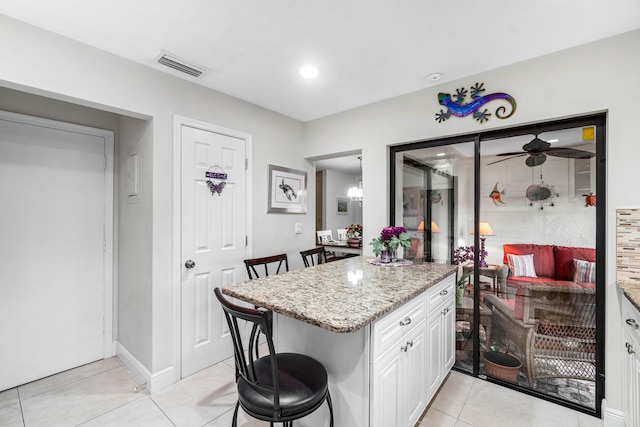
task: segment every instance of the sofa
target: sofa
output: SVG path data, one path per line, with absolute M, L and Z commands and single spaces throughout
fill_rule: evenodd
M 522 362 L 530 387 L 537 379 L 557 377 L 595 380 L 595 249 L 549 245 L 519 244 L 505 244 L 503 273 L 507 291 L 503 298 L 493 295 L 485 295 L 484 303 L 492 312 L 493 336 Z M 509 260 L 509 254 L 517 256 L 534 255 L 526 258 L 529 264 L 523 268 L 514 265 L 513 259 Z M 525 272 L 526 276 L 512 274 Z

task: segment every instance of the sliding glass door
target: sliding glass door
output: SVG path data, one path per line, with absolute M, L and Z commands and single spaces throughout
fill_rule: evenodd
M 458 265 L 456 305 L 456 369 L 540 396 L 586 412 L 600 413 L 599 403 L 603 390 L 602 373 L 604 301 L 604 220 L 605 206 L 604 117 L 597 116 L 585 118 L 392 147 L 391 219 L 395 225 L 403 225 L 411 234 L 412 246 L 405 251 L 405 258 Z
M 396 164 L 400 171 L 395 183 L 395 190 L 397 194 L 397 208 L 402 214 L 402 219 L 396 223 L 404 226 L 411 235 L 412 245 L 405 250 L 404 258 L 424 260 L 429 262 L 450 263 L 456 240 L 457 225 L 460 220 L 458 216 L 460 204 L 471 206 L 473 201 L 472 196 L 467 187 L 474 179 L 468 172 L 473 165 L 469 163 L 469 153 L 473 153 L 473 141 L 453 146 L 426 147 L 398 154 Z M 459 193 L 460 189 L 467 194 L 466 200 Z M 466 155 L 458 150 L 465 150 Z

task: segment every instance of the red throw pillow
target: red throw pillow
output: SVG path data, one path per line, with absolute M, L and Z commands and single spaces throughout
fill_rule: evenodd
M 555 258 L 556 262 L 555 269 L 555 278 L 558 280 L 572 281 L 574 276 L 573 259 L 577 259 L 592 262 L 596 262 L 596 252 L 594 248 L 584 248 L 560 246 L 555 246 Z
M 555 278 L 554 254 L 553 245 L 522 244 L 503 244 L 503 250 L 504 254 L 503 259 L 503 264 L 508 264 L 507 254 L 522 255 L 533 254 L 534 265 L 536 274 L 539 277 Z

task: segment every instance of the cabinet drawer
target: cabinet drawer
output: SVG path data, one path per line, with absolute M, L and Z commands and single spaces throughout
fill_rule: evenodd
M 636 343 L 640 343 L 640 313 L 625 296 L 622 300 L 622 315 L 623 327 L 627 330 L 629 334 L 636 342 Z
M 425 303 L 425 295 L 421 294 L 385 316 L 374 323 L 372 330 L 372 356 L 371 361 L 374 362 L 398 342 L 403 336 L 414 328 L 422 320 L 426 318 Z
M 427 306 L 426 310 L 430 313 L 436 309 L 448 299 L 454 297 L 455 297 L 455 275 L 450 275 L 439 283 L 427 290 L 426 294 Z

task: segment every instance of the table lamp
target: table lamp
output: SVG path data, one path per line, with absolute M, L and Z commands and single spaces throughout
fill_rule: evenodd
M 489 223 L 487 222 L 480 222 L 479 226 L 481 246 L 480 249 L 481 250 L 480 255 L 480 262 L 479 264 L 481 268 L 486 268 L 487 266 L 484 255 L 485 251 L 485 241 L 487 236 L 495 236 L 495 235 Z M 471 235 L 475 234 L 475 230 L 472 230 Z
M 434 221 L 431 221 L 431 232 L 434 233 L 440 233 L 440 231 L 437 225 Z M 421 221 L 420 225 L 419 223 L 418 231 L 424 231 L 424 221 Z

